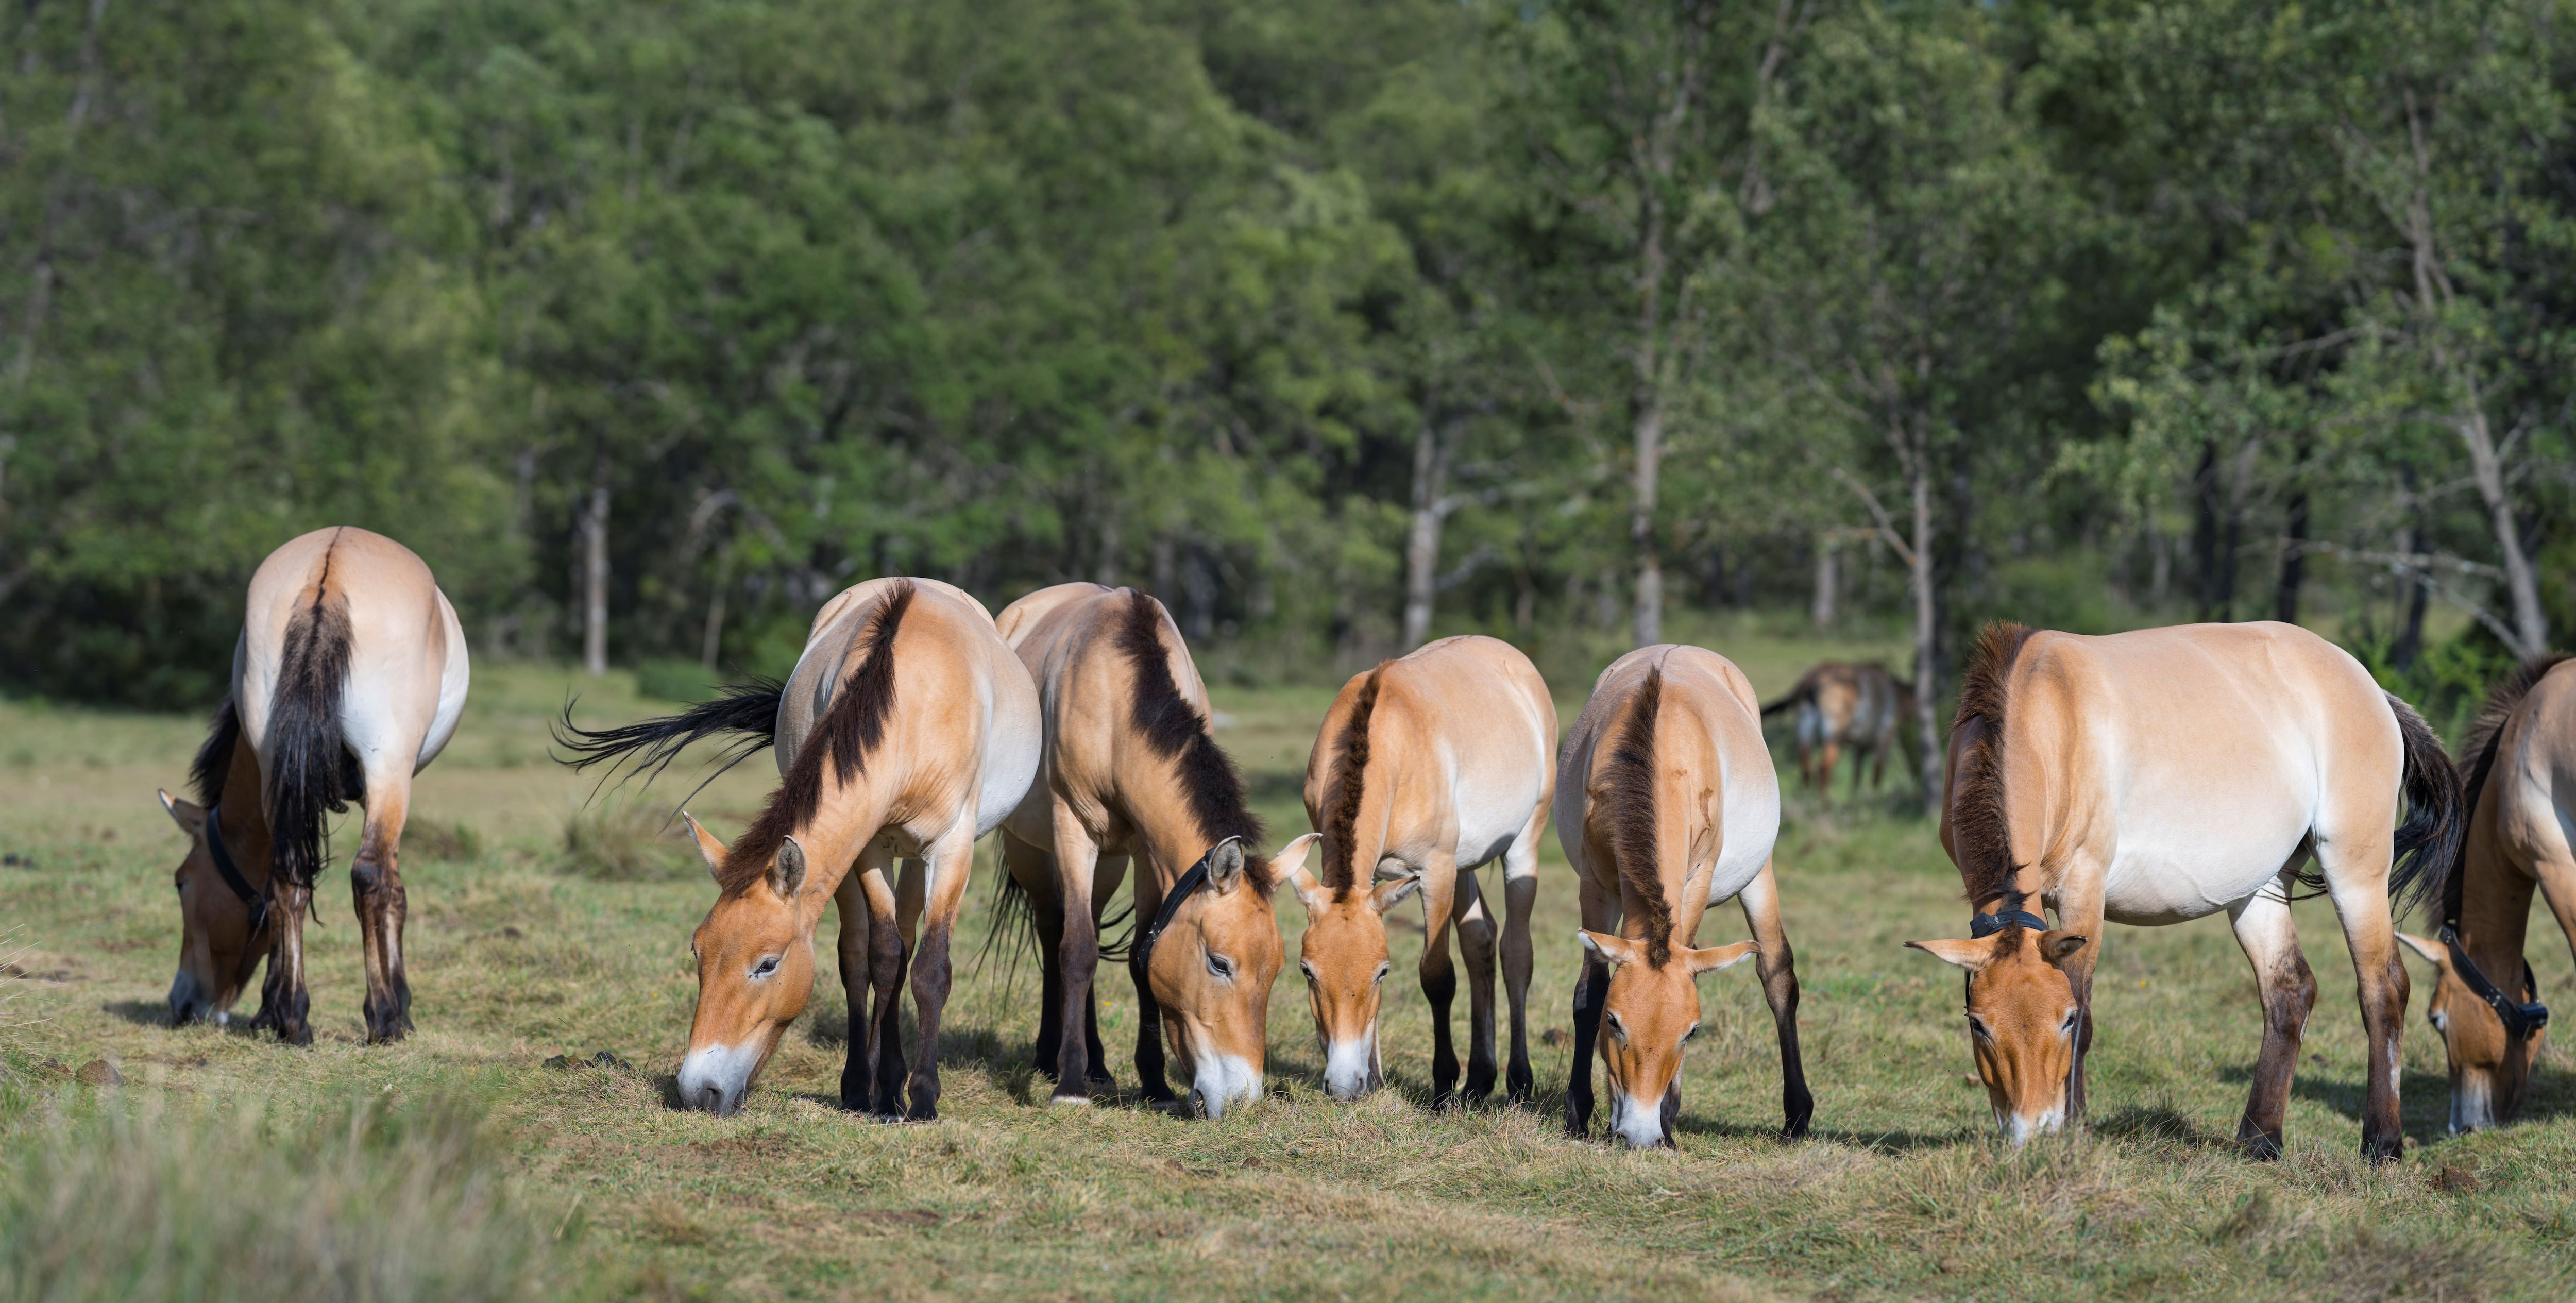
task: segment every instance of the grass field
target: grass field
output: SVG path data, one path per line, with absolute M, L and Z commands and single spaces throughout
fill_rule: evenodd
M 0 1048 L 0 1295 L 30 1298 L 1271 1298 L 2564 1298 L 2576 1294 L 2576 1084 L 2553 1046 L 2520 1124 L 2466 1140 L 2445 1138 L 2441 1049 L 2414 1006 L 2406 1035 L 2406 1161 L 2375 1171 L 2357 1162 L 2363 1050 L 2347 955 L 2322 902 L 2298 910 L 2323 993 L 2293 1091 L 2286 1158 L 2255 1166 L 2229 1148 L 2261 1027 L 2249 973 L 2221 920 L 2156 931 L 2114 927 L 2104 940 L 2091 1130 L 2015 1153 L 1996 1145 L 1959 1023 L 1956 974 L 1900 943 L 1963 931 L 1957 881 L 1924 821 L 1793 803 L 1777 859 L 1802 981 L 1815 1136 L 1782 1143 L 1772 1029 L 1748 968 L 1703 979 L 1710 1013 L 1685 1077 L 1678 1152 L 1634 1153 L 1563 1139 L 1558 1121 L 1569 1050 L 1555 1033 L 1535 1043 L 1538 1108 L 1430 1113 L 1426 1009 L 1410 974 L 1419 922 L 1399 933 L 1384 1026 L 1392 1088 L 1354 1106 L 1330 1103 L 1294 970 L 1273 993 L 1269 1100 L 1216 1124 L 1121 1105 L 1051 1110 L 1027 1063 L 1037 1013 L 1034 968 L 973 967 L 992 877 L 980 868 L 946 1040 L 942 1121 L 879 1126 L 836 1109 L 843 1005 L 828 979 L 740 1117 L 720 1121 L 666 1104 L 696 988 L 686 943 L 713 890 L 692 861 L 593 818 L 572 855 L 565 834 L 590 786 L 549 762 L 543 722 L 571 688 L 588 723 L 664 709 L 621 680 L 484 669 L 456 744 L 422 778 L 406 861 L 416 1036 L 393 1048 L 360 1044 L 361 979 L 343 878 L 327 881 L 310 942 L 316 1045 L 295 1051 L 235 1031 L 167 1027 L 162 1001 L 177 947 L 168 876 L 184 846 L 151 797 L 180 783 L 203 721 L 0 702 Z M 1303 831 L 1297 781 L 1326 690 L 1219 690 L 1220 738 L 1244 764 L 1274 830 Z M 1564 1029 L 1576 962 L 1574 895 L 1550 835 L 1542 871 L 1533 1028 Z M 1713 627 L 1709 639 L 1775 692 L 1820 651 L 1834 649 Z M 693 806 L 722 835 L 740 830 L 772 776 L 763 759 L 722 780 Z M 1122 1083 L 1132 1085 L 1133 994 L 1120 974 L 1105 978 L 1103 1024 Z M 2576 990 L 2566 949 L 2544 920 L 2532 932 L 2542 988 Z M 1711 914 L 1703 945 L 1743 934 L 1732 908 Z M 1559 682 L 1569 722 L 1583 684 Z

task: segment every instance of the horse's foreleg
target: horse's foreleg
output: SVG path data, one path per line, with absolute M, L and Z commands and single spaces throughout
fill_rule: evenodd
M 2078 1009 L 2078 1028 L 2066 1086 L 2065 1124 L 2070 1127 L 2081 1125 L 2087 1116 L 2087 1061 L 2096 1030 L 2090 1005 L 2093 977 L 2101 952 L 2105 919 L 2104 885 L 2106 868 L 2087 859 L 2070 866 L 2063 876 L 2054 901 L 2059 930 L 2086 938 L 2086 943 L 2058 962 L 2067 977 Z
M 272 873 L 269 884 L 268 930 L 270 938 L 269 966 L 263 982 L 261 1006 L 253 1026 L 273 1029 L 281 1042 L 298 1045 L 310 1044 L 312 1037 L 308 1019 L 309 1003 L 304 962 L 304 926 L 311 899 L 311 885 L 290 881 L 284 873 Z
M 1144 1099 L 1155 1104 L 1170 1104 L 1177 1099 L 1166 1079 L 1166 1056 L 1160 1006 L 1152 991 L 1149 971 L 1150 951 L 1145 943 L 1146 930 L 1161 905 L 1160 893 L 1149 896 L 1150 872 L 1140 868 L 1136 874 L 1131 908 L 1136 925 L 1129 955 L 1129 969 L 1136 996 L 1139 1017 L 1133 1059 L 1139 1078 L 1139 1092 Z
M 870 972 L 869 947 L 874 934 L 866 880 L 873 845 L 861 851 L 861 859 L 836 890 L 834 900 L 839 926 L 836 942 L 836 954 L 846 1002 L 845 1065 L 841 1080 L 842 1107 L 856 1112 L 866 1109 L 869 1053 L 868 1016 Z
M 1059 798 L 1052 813 L 1055 873 L 1045 902 L 1059 920 L 1057 947 L 1052 959 L 1061 977 L 1054 1007 L 1048 1012 L 1060 1030 L 1052 1071 L 1056 1081 L 1051 1101 L 1080 1104 L 1090 1100 L 1095 1064 L 1091 1056 L 1096 1037 L 1092 1029 L 1092 1002 L 1099 952 L 1093 889 L 1099 846 L 1069 806 Z
M 2264 1014 L 2264 1035 L 2245 1112 L 2236 1139 L 2248 1157 L 2269 1160 L 2281 1154 L 2286 1106 L 2305 1025 L 2317 996 L 2317 983 L 2299 947 L 2283 884 L 2277 881 L 2229 910 L 2236 937 L 2254 970 Z
M 1424 944 L 1418 967 L 1420 983 L 1430 1008 L 1434 1044 L 1433 1059 L 1434 1108 L 1444 1108 L 1450 1103 L 1460 1073 L 1449 1020 L 1456 990 L 1455 970 L 1448 945 L 1459 875 L 1453 852 L 1436 849 L 1422 867 L 1421 897 L 1424 913 Z M 1378 1014 L 1381 1028 L 1372 1038 L 1373 1052 L 1383 1055 L 1383 1001 Z
M 2402 1156 L 2403 1137 L 2399 1106 L 2400 1044 L 2410 982 L 2397 953 L 2387 883 L 2393 833 L 2382 825 L 2345 838 L 2322 837 L 2317 853 L 2355 966 L 2359 1002 L 2368 1043 L 2367 1085 L 2363 1117 L 2362 1155 L 2373 1164 Z
M 1476 870 L 1462 870 L 1456 874 L 1457 887 L 1452 916 L 1466 970 L 1470 1002 L 1469 1053 L 1463 1098 L 1468 1104 L 1479 1103 L 1491 1095 L 1497 1072 L 1495 995 L 1494 990 L 1496 935 L 1498 929 L 1484 902 Z
M 1543 802 L 1528 826 L 1505 855 L 1503 879 L 1507 913 L 1501 941 L 1503 979 L 1510 1012 L 1511 1047 L 1505 1082 L 1509 1102 L 1527 1105 L 1535 1087 L 1529 1055 L 1527 999 L 1533 966 L 1530 920 L 1537 888 L 1537 848 L 1548 810 Z
M 399 870 L 398 847 L 408 808 L 408 773 L 371 772 L 367 779 L 366 819 L 360 847 L 351 864 L 352 898 L 359 928 L 367 989 L 363 1010 L 369 1043 L 397 1041 L 411 1030 L 408 984 L 403 962 L 403 935 L 407 913 L 407 898 Z
M 1572 1003 L 1574 1046 L 1567 1087 L 1567 1134 L 1578 1139 L 1586 1138 L 1595 1100 L 1592 1077 L 1595 1039 L 1610 976 L 1609 965 L 1585 948 Z M 1580 908 L 1583 929 L 1607 934 L 1617 930 L 1619 910 L 1617 896 L 1600 888 L 1587 874 L 1580 883 Z
M 1738 896 L 1738 903 L 1759 949 L 1756 959 L 1757 973 L 1775 1022 L 1783 1075 L 1784 1136 L 1797 1139 L 1808 1132 L 1814 1104 L 1805 1078 L 1797 1024 L 1800 990 L 1794 967 L 1794 955 L 1781 918 L 1774 869 L 1769 861 Z
M 912 983 L 920 1038 L 910 1078 L 908 1120 L 935 1121 L 940 1087 L 938 1055 L 941 1017 L 951 986 L 953 929 L 962 904 L 974 850 L 974 831 L 969 810 L 957 829 L 925 850 L 924 908 L 920 945 L 913 968 Z
M 904 1061 L 900 1035 L 898 1004 L 908 965 L 908 920 L 900 898 L 901 876 L 890 849 L 874 842 L 861 855 L 860 870 L 869 917 L 868 961 L 871 996 L 863 1044 L 865 1059 L 865 1109 L 875 1116 L 888 1119 L 900 1116 Z M 848 1068 L 844 1070 L 844 1106 L 855 1109 L 860 1107 L 850 1088 Z M 863 1052 L 854 1044 L 853 1055 Z

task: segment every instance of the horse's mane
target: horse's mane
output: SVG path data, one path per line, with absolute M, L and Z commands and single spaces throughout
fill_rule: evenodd
M 1656 741 L 1663 682 L 1659 663 L 1641 683 L 1621 724 L 1604 771 L 1601 810 L 1610 823 L 1612 846 L 1618 873 L 1629 893 L 1636 896 L 1648 964 L 1658 969 L 1669 962 L 1673 927 L 1672 902 L 1668 899 L 1657 861 Z
M 1133 591 L 1117 627 L 1116 644 L 1135 674 L 1131 723 L 1156 755 L 1174 763 L 1174 774 L 1202 836 L 1211 845 L 1236 837 L 1245 844 L 1248 864 L 1259 864 L 1249 853 L 1266 835 L 1261 821 L 1248 808 L 1243 778 L 1232 759 L 1214 742 L 1206 719 L 1183 696 L 1171 670 L 1168 652 L 1159 635 L 1166 619 L 1161 603 L 1145 592 Z
M 1983 629 L 1963 675 L 1960 701 L 1951 728 L 1953 736 L 1971 720 L 1982 718 L 1986 727 L 1969 754 L 1975 762 L 1953 792 L 1952 823 L 1953 843 L 1967 896 L 1973 904 L 2008 888 L 2015 869 L 2011 851 L 2002 757 L 2010 673 L 2024 644 L 2036 631 L 2017 623 L 1996 621 Z M 2009 900 L 2004 908 L 2019 909 L 2018 900 Z
M 213 715 L 208 736 L 191 763 L 190 780 L 195 803 L 203 808 L 212 809 L 218 804 L 229 779 L 229 770 L 237 748 L 240 734 L 240 722 L 235 699 L 228 693 Z
M 846 785 L 862 773 L 865 757 L 881 740 L 896 697 L 894 643 L 917 590 L 907 578 L 892 584 L 858 639 L 861 662 L 804 743 L 770 801 L 731 848 L 717 880 L 724 897 L 736 897 L 767 874 L 770 863 L 794 829 L 810 821 L 820 809 L 827 765 L 838 783 Z
M 2494 762 L 2504 726 L 2530 692 L 2550 670 L 2572 657 L 2567 653 L 2549 653 L 2527 659 L 2492 689 L 2456 754 L 2472 765 L 2461 810 L 2473 820 Z
M 1370 730 L 1385 662 L 1369 671 L 1340 734 L 1333 778 L 1326 792 L 1324 817 L 1327 846 L 1323 882 L 1337 900 L 1345 897 L 1359 882 L 1353 859 L 1353 844 L 1366 770 L 1370 760 Z

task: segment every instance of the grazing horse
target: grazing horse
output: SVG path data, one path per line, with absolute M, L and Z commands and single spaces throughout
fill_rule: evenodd
M 1555 785 L 1559 841 L 1579 882 L 1585 958 L 1573 1006 L 1575 1045 L 1567 1096 L 1567 1130 L 1578 1139 L 1587 1136 L 1593 1104 L 1592 1062 L 1599 1028 L 1610 1028 L 1599 1048 L 1612 1090 L 1611 1132 L 1634 1148 L 1668 1146 L 1680 1103 L 1678 1080 L 1686 1045 L 1700 1024 L 1696 976 L 1755 957 L 1780 1042 L 1786 1135 L 1804 1135 L 1814 1107 L 1803 1074 L 1796 1024 L 1799 991 L 1771 862 L 1780 816 L 1778 782 L 1762 734 L 1756 697 L 1743 673 L 1728 659 L 1695 646 L 1659 645 L 1632 651 L 1605 669 L 1564 744 Z M 1754 939 L 1707 950 L 1692 945 L 1707 906 L 1735 897 Z
M 1886 755 L 1898 745 L 1900 727 L 1915 713 L 1914 685 L 1893 675 L 1883 663 L 1822 662 L 1810 669 L 1786 695 L 1760 708 L 1764 718 L 1795 708 L 1795 744 L 1803 782 L 1830 803 L 1832 777 L 1843 749 L 1851 750 L 1853 763 L 1852 796 L 1859 798 L 1865 769 L 1873 791 L 1883 782 Z
M 1044 999 L 1036 1050 L 1038 1070 L 1055 1076 L 1055 1102 L 1087 1103 L 1093 1087 L 1111 1084 L 1098 1033 L 1093 981 L 1100 955 L 1099 920 L 1134 857 L 1141 857 L 1133 916 L 1154 921 L 1128 956 L 1141 1014 L 1134 1059 L 1146 1098 L 1167 1102 L 1163 1036 L 1192 1081 L 1191 1099 L 1210 1118 L 1258 1097 L 1262 1089 L 1269 994 L 1285 959 L 1271 898 L 1276 883 L 1304 858 L 1315 837 L 1300 837 L 1272 861 L 1246 861 L 1246 849 L 1264 836 L 1237 769 L 1212 738 L 1207 693 L 1179 633 L 1162 604 L 1144 592 L 1075 582 L 1039 590 L 1003 610 L 998 628 L 1036 680 L 1046 742 L 1037 779 L 1002 831 L 1009 886 L 1030 907 L 1041 952 Z
M 2532 659 L 2496 688 L 2459 752 L 2470 768 L 2465 801 L 2469 821 L 2462 858 L 2446 884 L 2441 932 L 2432 940 L 2401 934 L 2401 940 L 2437 968 L 2437 982 L 2427 1015 L 2446 1043 L 2451 1089 L 2450 1131 L 2485 1129 L 2516 1113 L 2545 1038 L 2548 1015 L 2524 952 L 2532 893 L 2541 890 L 2570 944 L 2576 946 L 2576 851 L 2571 851 L 2569 829 L 2576 826 L 2576 660 L 2559 655 Z
M 980 603 L 960 589 L 929 579 L 884 578 L 845 589 L 816 615 L 803 653 L 786 683 L 749 684 L 682 714 L 588 734 L 564 724 L 558 739 L 578 756 L 576 767 L 620 759 L 658 768 L 694 740 L 739 735 L 733 759 L 774 744 L 782 778 L 766 807 L 729 849 L 691 819 L 687 820 L 721 893 L 691 939 L 701 989 L 677 1086 L 684 1105 L 728 1116 L 740 1108 L 761 1066 L 808 1001 L 815 978 L 812 941 L 825 905 L 837 904 L 841 923 L 839 962 L 848 1004 L 848 1055 L 841 1086 L 844 1107 L 919 1120 L 936 1118 L 939 1024 L 951 980 L 951 937 L 978 837 L 994 829 L 1025 795 L 1037 766 L 1042 731 L 1034 687 Z M 908 973 L 918 1016 L 918 1060 L 910 1070 L 908 1111 L 897 1003 Z
M 1526 1102 L 1533 1083 L 1527 1052 L 1526 999 L 1531 970 L 1528 915 L 1536 893 L 1536 858 L 1553 788 L 1554 705 L 1538 672 L 1521 652 L 1491 637 L 1465 636 L 1441 639 L 1348 680 L 1328 712 L 1310 757 L 1303 793 L 1310 820 L 1322 833 L 1325 867 L 1320 881 L 1300 865 L 1290 875 L 1308 919 L 1300 953 L 1333 1098 L 1349 1100 L 1383 1079 L 1377 1032 L 1381 983 L 1391 968 L 1383 914 L 1419 887 L 1426 925 L 1419 977 L 1433 1009 L 1435 1099 L 1447 1104 L 1459 1078 L 1449 1019 L 1456 984 L 1447 935 L 1455 924 L 1471 978 L 1471 1050 L 1465 1098 L 1472 1102 L 1491 1094 L 1496 1074 L 1493 992 L 1494 928 L 1472 869 L 1500 857 L 1509 914 L 1500 945 L 1512 1021 L 1508 1099 Z
M 2457 772 L 2415 710 L 2385 692 L 2349 654 L 2294 624 L 2264 623 L 2182 625 L 2093 638 L 1999 623 L 1986 629 L 1966 671 L 1952 731 L 1941 834 L 1975 911 L 1971 939 L 1908 942 L 1967 971 L 1965 1008 L 1975 1062 L 2001 1129 L 2017 1144 L 2083 1116 L 2092 977 L 2103 919 L 2154 927 L 2225 912 L 2256 974 L 2265 1032 L 2237 1142 L 2254 1158 L 2277 1157 L 2296 1054 L 2317 989 L 2293 931 L 2289 892 L 2295 882 L 2330 896 L 2353 959 L 2368 1047 L 2362 1152 L 2372 1162 L 2399 1156 L 2398 1051 L 2408 978 L 2397 956 L 2391 906 L 2436 888 L 2457 850 L 2463 824 Z M 2038 902 L 2057 910 L 2057 928 L 2027 910 Z
M 181 955 L 168 998 L 174 1021 L 223 1020 L 262 957 L 269 963 L 255 1026 L 272 1029 L 287 1044 L 311 1042 L 302 930 L 316 881 L 330 858 L 324 817 L 362 801 L 366 820 L 350 874 L 368 985 L 363 1010 L 369 1042 L 397 1041 L 412 1028 L 403 943 L 407 907 L 397 856 L 414 774 L 439 754 L 456 728 L 469 688 L 468 652 L 458 617 L 420 558 L 392 540 L 356 527 L 332 527 L 299 536 L 272 552 L 252 577 L 230 690 L 192 767 L 194 802 L 159 793 L 161 804 L 192 842 L 175 878 L 183 924 Z

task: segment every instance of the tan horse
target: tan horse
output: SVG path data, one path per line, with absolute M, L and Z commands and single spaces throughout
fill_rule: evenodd
M 1175 625 L 1159 602 L 1143 592 L 1075 582 L 1040 590 L 1007 607 L 997 623 L 1036 681 L 1047 737 L 1037 779 L 1003 831 L 1010 881 L 1031 908 L 1045 979 L 1036 1064 L 1055 1077 L 1054 1101 L 1083 1102 L 1111 1081 L 1100 1044 L 1092 985 L 1100 955 L 1099 920 L 1134 856 L 1143 860 L 1132 905 L 1137 920 L 1152 920 L 1128 955 L 1141 1015 L 1135 1054 L 1142 1091 L 1149 1100 L 1172 1099 L 1164 1074 L 1164 1034 L 1191 1083 L 1196 1109 L 1212 1118 L 1262 1093 L 1269 994 L 1285 959 L 1271 897 L 1277 881 L 1304 859 L 1314 837 L 1299 838 L 1272 861 L 1246 860 L 1245 850 L 1263 839 L 1236 767 L 1211 737 L 1207 693 Z
M 677 1086 L 684 1105 L 727 1115 L 737 1110 L 781 1036 L 806 1005 L 814 982 L 813 938 L 827 903 L 840 911 L 839 962 L 849 1005 L 849 1055 L 841 1083 L 844 1107 L 923 1121 L 937 1116 L 939 1023 L 951 982 L 951 938 L 977 838 L 996 827 L 1026 793 L 1038 762 L 1041 732 L 1035 689 L 982 606 L 964 591 L 929 579 L 877 579 L 847 589 L 817 613 L 803 654 L 786 684 L 745 687 L 680 715 L 590 734 L 564 726 L 558 737 L 587 764 L 625 760 L 658 767 L 691 742 L 732 733 L 775 745 L 782 781 L 766 807 L 729 850 L 689 820 L 721 894 L 692 938 L 701 989 Z M 919 1039 L 906 1110 L 897 1002 L 908 973 L 915 1000 Z
M 2403 941 L 2438 970 L 2427 1017 L 2445 1040 L 2451 1088 L 2450 1129 L 2456 1133 L 2486 1128 L 2515 1115 L 2544 1041 L 2548 1015 L 2524 952 L 2532 894 L 2539 888 L 2572 946 L 2576 946 L 2576 851 L 2571 851 L 2569 829 L 2576 826 L 2576 659 L 2552 655 L 2528 661 L 2495 690 L 2460 752 L 2471 768 L 2465 804 L 2469 821 L 2462 859 L 2446 885 L 2441 933 L 2431 940 L 2400 934 Z
M 2333 901 L 2355 966 L 2368 1049 L 2362 1152 L 2375 1162 L 2401 1153 L 2397 1067 L 2407 976 L 2397 957 L 2391 903 L 2437 886 L 2460 843 L 2459 781 L 2438 741 L 2410 706 L 2383 692 L 2351 656 L 2296 625 L 2268 623 L 2185 625 L 2094 638 L 1992 625 L 1971 658 L 1953 728 L 1941 835 L 1974 904 L 1973 939 L 1908 942 L 1968 971 L 1966 1010 L 1974 1057 L 2001 1129 L 2016 1143 L 2084 1116 L 2083 1058 L 2093 1036 L 2088 1002 L 2102 921 L 2164 926 L 2225 911 L 2255 971 L 2266 1029 L 2238 1142 L 2253 1157 L 2277 1157 L 2293 1065 L 2317 986 L 2296 942 L 2287 893 L 2294 882 L 2321 888 Z M 2036 902 L 2057 910 L 2056 929 L 2027 909 Z
M 394 541 L 355 527 L 333 527 L 302 535 L 272 552 L 252 577 L 230 690 L 192 767 L 194 803 L 159 793 L 161 804 L 192 842 L 175 880 L 182 917 L 182 949 L 168 999 L 174 1022 L 223 1021 L 263 956 L 269 965 L 255 1024 L 296 1045 L 311 1041 L 302 931 L 315 882 L 330 858 L 324 816 L 361 800 L 366 818 L 350 876 L 368 984 L 363 1013 L 370 1042 L 398 1040 L 412 1028 L 404 949 L 407 897 L 398 866 L 413 775 L 438 755 L 454 732 L 469 689 L 468 652 L 456 614 L 420 558 Z
M 1698 647 L 1659 645 L 1631 651 L 1605 670 L 1564 744 L 1555 785 L 1559 841 L 1579 881 L 1586 956 L 1574 1003 L 1574 1057 L 1567 1090 L 1567 1131 L 1586 1138 L 1593 1106 L 1592 1059 L 1597 1042 L 1612 1089 L 1611 1133 L 1635 1147 L 1668 1146 L 1681 1101 L 1677 1076 L 1702 1012 L 1695 977 L 1755 957 L 1781 1045 L 1786 1135 L 1804 1135 L 1814 1107 L 1803 1074 L 1796 1024 L 1799 990 L 1770 860 L 1780 820 L 1779 791 L 1750 682 L 1728 659 Z M 1738 901 L 1754 939 L 1720 948 L 1693 948 L 1705 908 L 1732 897 Z
M 1822 662 L 1810 669 L 1789 692 L 1760 709 L 1765 718 L 1795 709 L 1795 745 L 1803 782 L 1830 803 L 1833 773 L 1845 748 L 1853 759 L 1852 797 L 1861 795 L 1864 770 L 1873 791 L 1882 783 L 1887 754 L 1896 748 L 1901 727 L 1915 712 L 1913 685 L 1894 676 L 1883 663 Z
M 1473 868 L 1501 858 L 1509 914 L 1500 945 L 1512 1020 L 1508 1099 L 1525 1102 L 1533 1084 L 1527 1054 L 1526 997 L 1532 962 L 1527 920 L 1536 892 L 1536 857 L 1553 787 L 1554 706 L 1541 677 L 1523 654 L 1492 637 L 1443 638 L 1349 680 L 1329 710 L 1311 755 L 1303 792 L 1307 811 L 1322 835 L 1325 864 L 1321 880 L 1299 866 L 1291 876 L 1309 918 L 1300 951 L 1333 1098 L 1349 1100 L 1383 1081 L 1377 1033 L 1381 984 L 1390 967 L 1383 914 L 1418 887 L 1423 895 L 1426 938 L 1418 972 L 1433 1014 L 1435 1099 L 1448 1103 L 1459 1074 L 1448 1021 L 1456 985 L 1447 936 L 1454 923 L 1470 974 L 1471 1054 L 1465 1095 L 1470 1102 L 1491 1094 L 1496 1074 L 1493 980 L 1495 935 Z

